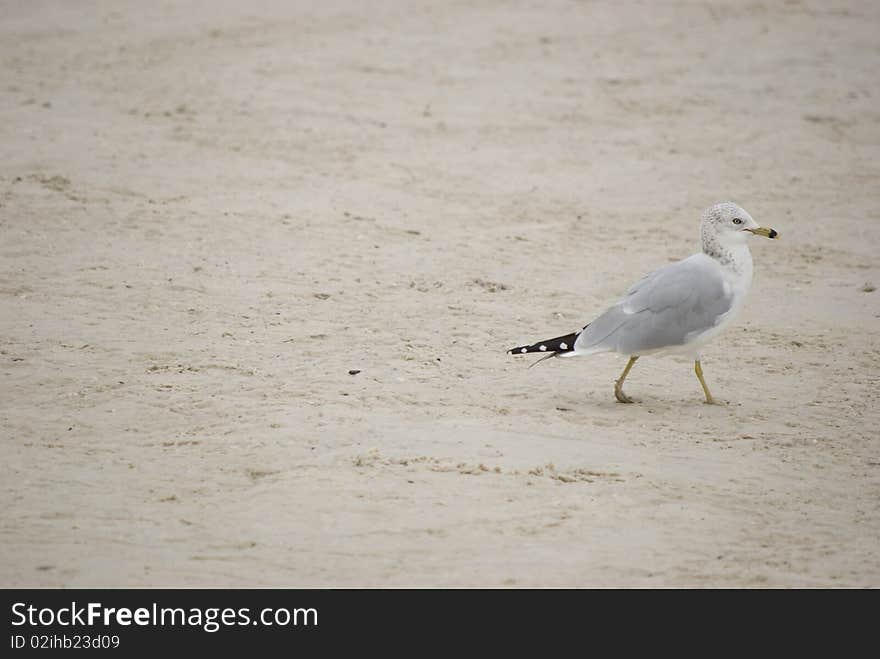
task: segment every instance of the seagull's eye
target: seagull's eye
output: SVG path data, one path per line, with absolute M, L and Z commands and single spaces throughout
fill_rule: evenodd
M 731 221 L 733 221 L 733 223 L 738 225 L 742 223 L 742 220 L 739 218 L 735 218 Z

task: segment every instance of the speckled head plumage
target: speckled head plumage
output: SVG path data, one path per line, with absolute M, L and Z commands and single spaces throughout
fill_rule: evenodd
M 749 235 L 759 235 L 770 238 L 775 238 L 779 235 L 775 230 L 762 227 L 753 219 L 749 213 L 735 203 L 729 202 L 721 202 L 706 209 L 701 216 L 701 235 L 703 251 L 712 256 L 724 252 L 726 248 L 734 245 L 743 244 Z

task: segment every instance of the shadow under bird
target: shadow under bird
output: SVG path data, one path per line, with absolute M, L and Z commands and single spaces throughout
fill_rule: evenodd
M 508 354 L 548 353 L 539 362 L 550 357 L 568 357 L 614 352 L 629 356 L 629 361 L 614 386 L 615 398 L 622 403 L 635 402 L 623 392 L 623 382 L 640 356 L 651 354 L 683 354 L 693 359 L 695 372 L 709 404 L 716 403 L 704 379 L 700 361 L 702 348 L 730 324 L 742 307 L 753 277 L 753 263 L 746 239 L 753 235 L 775 239 L 779 234 L 773 229 L 759 226 L 746 211 L 734 203 L 723 202 L 706 209 L 701 218 L 702 251 L 682 260 L 665 266 L 645 276 L 631 287 L 622 299 L 581 330 L 573 333 L 510 349 Z

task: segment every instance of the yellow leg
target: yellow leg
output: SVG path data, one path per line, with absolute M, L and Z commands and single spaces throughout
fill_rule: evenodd
M 703 389 L 706 399 L 706 404 L 716 404 L 716 402 L 712 396 L 710 391 L 703 377 L 703 373 L 700 361 L 696 359 L 694 369 L 695 373 Z
M 632 403 L 635 401 L 629 397 L 622 391 L 623 384 L 630 370 L 639 357 L 637 356 L 631 356 L 623 372 L 616 382 L 614 390 L 615 396 L 618 401 L 622 403 Z

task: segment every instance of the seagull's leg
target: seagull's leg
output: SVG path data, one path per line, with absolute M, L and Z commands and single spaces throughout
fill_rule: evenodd
M 623 384 L 630 370 L 639 357 L 640 356 L 631 356 L 624 370 L 618 379 L 615 384 L 614 392 L 617 400 L 622 403 L 631 403 L 635 402 L 622 391 Z
M 701 366 L 700 360 L 695 360 L 695 364 L 694 369 L 696 375 L 699 380 L 704 392 L 706 399 L 706 404 L 716 404 L 715 400 L 712 396 L 708 387 L 703 377 L 703 372 Z

